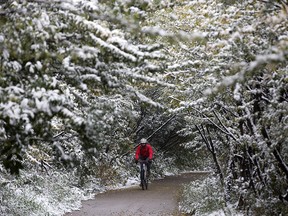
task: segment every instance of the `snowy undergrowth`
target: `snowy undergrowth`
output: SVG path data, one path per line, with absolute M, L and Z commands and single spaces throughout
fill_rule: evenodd
M 206 216 L 211 216 L 238 215 L 242 214 L 234 211 L 235 207 L 233 206 L 225 207 L 225 203 L 223 193 L 223 189 L 221 189 L 220 181 L 214 176 L 210 176 L 203 179 L 199 179 L 190 183 L 184 187 L 182 195 L 179 204 L 179 208 L 180 212 L 191 215 Z
M 80 188 L 72 184 L 77 180 L 73 173 L 64 171 L 57 171 L 49 172 L 49 174 L 40 172 L 36 172 L 32 170 L 23 170 L 20 176 L 16 177 L 10 176 L 8 174 L 4 177 L 2 176 L 0 180 L 1 189 L 0 193 L 1 196 L 0 215 L 13 216 L 22 215 L 20 216 L 61 215 L 70 210 L 79 208 L 81 205 L 81 200 L 83 200 L 91 198 L 90 188 Z

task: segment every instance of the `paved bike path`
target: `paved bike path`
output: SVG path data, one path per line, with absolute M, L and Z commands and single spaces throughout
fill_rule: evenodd
M 191 173 L 186 173 L 176 176 L 168 176 L 163 179 L 153 181 L 148 187 L 148 190 L 143 190 L 138 186 L 134 186 L 130 188 L 110 191 L 96 195 L 94 199 L 83 201 L 82 206 L 80 210 L 65 214 L 65 216 L 136 216 L 160 216 L 179 215 L 177 201 L 180 192 L 183 185 L 201 177 L 208 173 L 200 172 L 189 172 Z

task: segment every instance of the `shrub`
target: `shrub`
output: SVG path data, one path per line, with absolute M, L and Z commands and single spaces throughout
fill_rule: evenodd
M 223 193 L 221 188 L 220 181 L 215 177 L 210 176 L 204 179 L 200 179 L 192 182 L 184 187 L 183 192 L 179 206 L 181 212 L 188 214 L 199 215 L 203 216 L 220 209 L 224 209 L 225 205 Z

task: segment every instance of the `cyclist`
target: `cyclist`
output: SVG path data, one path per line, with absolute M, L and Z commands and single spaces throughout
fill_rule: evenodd
M 148 178 L 150 175 L 150 167 L 152 162 L 153 156 L 153 150 L 151 146 L 148 142 L 147 139 L 143 138 L 140 141 L 140 142 L 136 149 L 135 158 L 135 163 L 137 164 L 139 159 L 143 160 L 147 160 L 148 158 L 147 168 L 147 172 Z

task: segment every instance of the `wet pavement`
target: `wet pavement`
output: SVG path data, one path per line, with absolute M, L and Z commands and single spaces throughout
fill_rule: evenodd
M 178 205 L 177 205 L 182 186 L 184 184 L 200 178 L 208 174 L 204 172 L 191 172 L 175 176 L 168 176 L 163 179 L 156 180 L 149 184 L 148 190 L 143 190 L 138 186 L 134 186 L 130 188 L 110 191 L 96 195 L 94 199 L 88 200 L 82 202 L 82 207 L 80 210 L 65 214 L 64 216 L 149 216 L 176 216 L 181 215 L 178 211 Z

